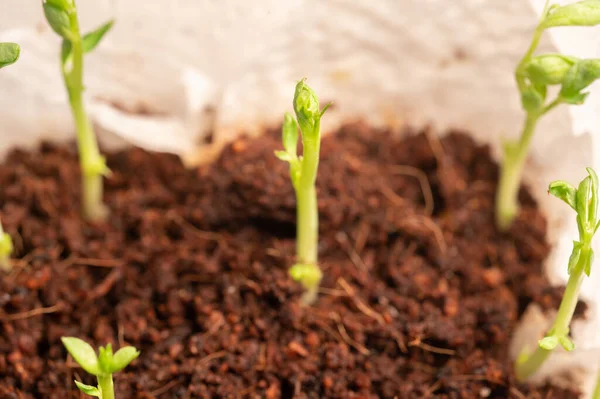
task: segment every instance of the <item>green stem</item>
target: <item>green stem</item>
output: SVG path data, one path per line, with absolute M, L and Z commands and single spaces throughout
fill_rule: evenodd
M 584 260 L 590 256 L 590 248 L 583 248 L 580 257 L 579 264 L 575 267 L 570 276 L 557 314 L 554 322 L 552 326 L 549 330 L 547 336 L 554 335 L 559 337 L 568 335 L 570 325 L 578 300 L 580 287 L 584 277 Z M 523 361 L 517 361 L 515 368 L 517 378 L 522 381 L 526 379 L 536 372 L 553 351 L 538 346 L 533 354 Z
M 71 40 L 72 50 L 72 65 L 70 70 L 63 69 L 63 75 L 68 92 L 71 107 L 76 127 L 82 177 L 82 212 L 84 217 L 90 220 L 100 220 L 106 216 L 106 210 L 102 202 L 103 188 L 104 159 L 100 154 L 95 134 L 86 112 L 83 100 L 83 48 L 79 28 L 79 24 L 76 11 L 69 14 L 73 36 Z
M 97 376 L 98 384 L 100 390 L 102 395 L 100 399 L 115 399 L 113 379 L 112 378 L 112 374 L 102 374 Z
M 297 233 L 297 262 L 304 264 L 317 264 L 318 228 L 318 216 L 316 190 L 314 186 L 302 187 L 298 190 L 297 205 L 297 216 L 298 220 Z
M 528 113 L 527 117 L 525 121 L 520 139 L 514 146 L 510 142 L 505 151 L 500 174 L 499 184 L 496 196 L 496 221 L 498 226 L 501 230 L 505 230 L 509 228 L 518 211 L 518 195 L 522 173 L 528 150 L 534 131 L 541 114 L 536 114 Z
M 538 113 L 528 113 L 519 141 L 516 146 L 511 146 L 510 152 L 505 152 L 503 161 L 500 173 L 500 177 L 496 200 L 496 222 L 501 231 L 509 228 L 517 214 L 518 210 L 518 193 L 522 175 L 522 171 L 530 142 L 538 120 L 543 114 L 558 105 L 558 99 Z M 550 1 L 546 0 L 540 21 L 534 32 L 532 40 L 528 49 L 515 70 L 515 78 L 520 94 L 527 90 L 526 68 L 534 53 L 538 46 L 544 31 L 543 23 L 549 8 Z
M 591 398 L 594 399 L 600 399 L 600 369 L 599 367 L 598 374 L 596 382 L 596 385 Z
M 319 159 L 320 145 L 319 126 L 317 125 L 313 134 L 303 134 L 303 157 L 301 163 L 301 173 L 296 192 L 297 200 L 297 262 L 305 268 L 309 267 L 308 272 L 303 272 L 304 276 L 301 281 L 306 291 L 302 301 L 306 304 L 310 304 L 314 302 L 317 296 L 317 292 L 322 276 L 318 263 L 318 209 L 316 189 L 316 181 Z

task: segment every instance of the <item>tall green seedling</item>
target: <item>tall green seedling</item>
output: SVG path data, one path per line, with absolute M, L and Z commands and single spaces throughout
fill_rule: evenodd
M 592 246 L 592 238 L 600 226 L 600 219 L 598 215 L 598 177 L 594 170 L 587 168 L 588 176 L 581 182 L 577 188 L 564 181 L 556 181 L 550 184 L 549 193 L 564 201 L 575 211 L 579 235 L 579 239 L 573 243 L 573 249 L 568 262 L 568 270 L 569 278 L 554 322 L 544 338 L 540 340 L 535 351 L 531 354 L 523 353 L 516 362 L 516 374 L 519 379 L 523 380 L 535 373 L 558 345 L 569 351 L 574 350 L 574 344 L 569 338 L 570 325 L 579 296 L 580 287 L 585 276 L 590 274 L 594 257 Z
M 0 269 L 7 271 L 11 269 L 10 258 L 13 251 L 13 244 L 11 236 L 7 233 L 4 230 L 0 222 Z M 0 69 L 16 62 L 20 55 L 20 46 L 15 43 L 0 43 Z
M 296 119 L 289 113 L 285 113 L 282 131 L 282 136 L 284 151 L 276 151 L 276 157 L 290 164 L 290 176 L 296 194 L 297 204 L 297 224 L 296 263 L 290 270 L 291 277 L 302 284 L 306 291 L 303 297 L 303 302 L 308 305 L 316 300 L 318 287 L 322 278 L 322 273 L 318 264 L 318 214 L 316 184 L 319 160 L 321 136 L 320 127 L 320 120 L 330 104 L 328 104 L 321 111 L 317 94 L 302 79 L 296 86 L 293 103 Z M 303 151 L 301 156 L 297 154 L 298 134 L 298 126 L 300 130 Z
M 56 33 L 62 37 L 61 67 L 76 127 L 82 177 L 82 215 L 89 220 L 100 220 L 106 216 L 106 209 L 102 201 L 103 193 L 103 177 L 109 173 L 104 157 L 100 154 L 96 137 L 84 106 L 83 97 L 84 86 L 83 81 L 84 54 L 93 50 L 112 26 L 112 21 L 81 37 L 76 5 L 74 0 L 43 0 L 43 7 L 46 18 L 49 24 Z
M 540 20 L 534 32 L 533 39 L 526 53 L 517 66 L 515 74 L 516 82 L 520 93 L 522 106 L 526 114 L 520 138 L 515 141 L 505 141 L 504 152 L 496 201 L 496 219 L 498 227 L 503 230 L 509 228 L 518 211 L 518 193 L 523 170 L 530 143 L 538 122 L 542 116 L 561 104 L 579 105 L 584 103 L 588 93 L 583 91 L 600 76 L 600 59 L 580 59 L 576 57 L 558 54 L 534 55 L 545 29 L 564 26 L 591 26 L 600 24 L 600 0 L 585 0 L 565 6 L 550 5 L 550 0 L 547 0 Z M 552 85 L 560 88 L 555 98 L 548 100 L 548 89 Z
M 83 369 L 90 374 L 96 376 L 98 383 L 97 387 L 84 384 L 78 381 L 74 381 L 78 388 L 85 394 L 103 399 L 115 399 L 113 379 L 113 374 L 122 370 L 141 354 L 135 347 L 128 346 L 120 349 L 113 354 L 112 347 L 109 343 L 104 347 L 100 347 L 98 355 L 90 345 L 84 341 L 80 339 L 72 337 L 63 337 L 62 341 L 68 352 Z

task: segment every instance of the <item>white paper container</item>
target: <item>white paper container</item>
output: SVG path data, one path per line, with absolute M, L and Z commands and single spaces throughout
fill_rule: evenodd
M 523 116 L 513 80 L 513 69 L 528 45 L 535 22 L 544 0 L 259 0 L 147 0 L 143 2 L 123 0 L 77 0 L 84 30 L 89 30 L 113 17 L 118 22 L 98 50 L 86 57 L 86 99 L 92 117 L 105 144 L 131 143 L 151 149 L 176 153 L 197 162 L 207 155 L 197 147 L 202 136 L 212 130 L 217 141 L 227 140 L 243 130 L 252 132 L 280 119 L 283 112 L 290 109 L 294 83 L 305 76 L 323 100 L 336 100 L 337 107 L 323 122 L 329 131 L 342 119 L 363 118 L 377 124 L 397 125 L 433 122 L 439 132 L 449 127 L 467 128 L 479 141 L 491 143 L 498 154 L 499 136 L 518 136 Z M 40 138 L 71 139 L 73 128 L 58 67 L 59 39 L 46 25 L 39 1 L 0 0 L 0 41 L 18 41 L 23 47 L 19 63 L 0 72 L 0 154 L 15 145 L 33 146 Z M 545 194 L 548 183 L 556 178 L 578 183 L 585 174 L 584 166 L 593 166 L 600 170 L 600 138 L 594 135 L 599 131 L 600 92 L 596 86 L 586 105 L 570 110 L 564 105 L 544 118 L 532 143 L 531 162 L 526 175 L 550 222 L 549 238 L 555 249 L 548 260 L 548 272 L 553 282 L 560 283 L 566 279 L 566 263 L 576 231 L 573 216 L 567 206 Z M 577 350 L 566 359 L 555 355 L 555 367 L 575 362 L 593 368 L 600 357 L 600 324 L 596 309 L 600 299 L 600 265 L 582 287 L 592 306 L 590 322 L 576 331 Z M 577 56 L 599 56 L 600 29 L 560 28 L 546 36 L 540 49 L 552 51 L 557 48 Z

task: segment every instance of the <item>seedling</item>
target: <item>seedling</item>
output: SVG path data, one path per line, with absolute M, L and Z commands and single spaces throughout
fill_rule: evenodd
M 80 339 L 72 337 L 63 337 L 61 340 L 69 353 L 82 368 L 87 372 L 97 377 L 98 387 L 87 385 L 75 380 L 77 387 L 85 394 L 103 399 L 115 399 L 112 374 L 122 370 L 141 354 L 136 348 L 129 346 L 120 349 L 113 354 L 111 344 L 107 344 L 106 347 L 100 347 L 98 356 L 90 345 L 84 341 Z
M 83 103 L 83 55 L 95 49 L 101 40 L 112 26 L 113 22 L 109 22 L 82 37 L 80 31 L 76 7 L 74 0 L 42 0 L 45 16 L 52 29 L 63 38 L 61 56 L 61 67 L 76 127 L 82 177 L 82 208 L 83 216 L 90 220 L 100 220 L 106 216 L 106 209 L 102 202 L 103 190 L 103 177 L 109 173 L 104 157 L 99 152 L 97 140 Z
M 522 354 L 516 362 L 516 375 L 522 381 L 535 373 L 556 347 L 560 344 L 565 350 L 570 351 L 574 349 L 574 343 L 568 338 L 571 321 L 578 301 L 580 287 L 585 275 L 590 276 L 594 255 L 592 248 L 592 238 L 600 226 L 600 219 L 598 215 L 598 177 L 594 170 L 587 168 L 588 176 L 581 182 L 577 188 L 564 181 L 556 181 L 550 184 L 549 193 L 564 201 L 577 213 L 577 222 L 579 234 L 579 240 L 574 242 L 573 250 L 568 263 L 569 279 L 557 314 L 552 326 L 538 345 L 534 353 L 530 355 Z
M 316 300 L 318 287 L 322 278 L 322 273 L 318 265 L 318 213 L 316 189 L 316 183 L 319 159 L 321 135 L 320 130 L 320 120 L 330 104 L 320 110 L 319 100 L 315 92 L 302 79 L 296 86 L 293 103 L 296 119 L 289 113 L 285 113 L 282 131 L 283 151 L 276 151 L 276 157 L 290 164 L 290 176 L 296 194 L 297 204 L 297 237 L 296 248 L 297 262 L 290 270 L 291 277 L 302 284 L 306 291 L 303 297 L 303 302 L 308 305 Z M 297 152 L 298 136 L 298 127 L 300 128 L 303 151 L 303 155 L 299 156 Z
M 10 235 L 4 231 L 1 222 L 0 224 L 0 269 L 6 271 L 10 271 L 12 267 L 10 261 L 10 257 L 14 249 L 12 239 Z
M 12 239 L 9 234 L 4 232 L 1 222 L 0 225 L 0 269 L 7 271 L 11 270 L 10 257 L 13 251 L 13 244 Z M 13 43 L 0 43 L 0 68 L 10 65 L 16 62 L 20 55 L 20 45 Z
M 600 0 L 585 0 L 565 6 L 550 5 L 550 0 L 547 0 L 539 23 L 534 32 L 533 39 L 528 50 L 516 68 L 515 77 L 521 97 L 522 106 L 526 115 L 520 139 L 516 141 L 506 141 L 503 148 L 504 152 L 496 201 L 496 221 L 499 228 L 503 230 L 509 228 L 518 211 L 518 193 L 523 169 L 529 146 L 537 124 L 542 116 L 561 104 L 579 105 L 584 103 L 588 93 L 583 91 L 600 76 L 600 59 L 584 59 L 558 54 L 534 55 L 544 31 L 550 28 L 565 26 L 591 26 L 600 24 Z M 548 87 L 561 86 L 558 95 L 551 101 L 547 101 Z

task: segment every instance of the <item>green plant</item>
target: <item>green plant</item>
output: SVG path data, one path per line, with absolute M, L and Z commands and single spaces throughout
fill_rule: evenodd
M 98 220 L 106 217 L 106 209 L 102 202 L 103 190 L 103 183 L 102 178 L 109 173 L 104 157 L 100 154 L 96 137 L 84 106 L 83 97 L 83 55 L 93 50 L 112 26 L 113 22 L 109 22 L 81 37 L 76 7 L 74 0 L 43 0 L 43 7 L 46 18 L 52 29 L 63 38 L 61 54 L 61 67 L 76 127 L 82 177 L 82 212 L 84 217 L 90 220 Z
M 61 339 L 68 352 L 85 371 L 97 377 L 98 385 L 97 387 L 87 385 L 75 380 L 75 383 L 80 390 L 84 393 L 91 396 L 95 396 L 101 399 L 115 399 L 112 375 L 128 366 L 131 362 L 139 356 L 140 352 L 133 347 L 129 346 L 120 349 L 113 354 L 111 344 L 107 344 L 105 348 L 100 346 L 98 356 L 90 345 L 81 339 L 73 337 L 63 337 Z
M 0 43 L 0 68 L 10 65 L 16 62 L 20 55 L 20 46 L 15 43 Z
M 496 221 L 499 228 L 503 230 L 509 228 L 518 211 L 518 194 L 522 172 L 530 143 L 537 124 L 541 117 L 560 104 L 582 105 L 588 93 L 582 91 L 600 76 L 600 59 L 583 59 L 557 54 L 534 55 L 544 31 L 550 28 L 565 26 L 591 26 L 600 24 L 600 0 L 585 0 L 566 6 L 549 5 L 551 0 L 547 0 L 539 23 L 534 32 L 533 39 L 528 50 L 516 68 L 515 77 L 521 97 L 522 106 L 526 114 L 521 136 L 517 141 L 506 141 L 503 148 L 504 152 L 496 201 Z M 560 91 L 552 101 L 547 101 L 548 87 L 560 85 Z
M 11 269 L 10 260 L 10 256 L 14 250 L 12 239 L 9 234 L 4 232 L 1 222 L 0 225 L 0 269 L 7 271 Z M 10 65 L 16 62 L 20 55 L 20 45 L 13 43 L 0 43 L 0 68 Z
M 10 257 L 14 249 L 12 239 L 10 235 L 4 231 L 1 222 L 0 225 L 0 269 L 6 271 L 10 271 L 11 269 Z
M 529 356 L 524 351 L 515 364 L 516 374 L 519 379 L 523 380 L 535 373 L 556 347 L 560 344 L 565 350 L 570 351 L 574 349 L 574 344 L 569 338 L 570 325 L 578 300 L 580 287 L 585 275 L 589 276 L 594 257 L 592 246 L 592 238 L 600 226 L 600 219 L 598 215 L 598 177 L 593 169 L 587 168 L 588 176 L 581 182 L 577 188 L 564 181 L 556 181 L 550 184 L 549 193 L 562 200 L 570 206 L 577 214 L 576 218 L 579 234 L 579 240 L 574 242 L 573 250 L 568 263 L 568 271 L 569 277 L 563 297 L 553 324 L 546 334 L 544 338 L 540 340 L 535 351 Z
M 297 204 L 297 224 L 296 263 L 290 270 L 291 277 L 302 284 L 306 291 L 303 297 L 303 303 L 310 304 L 316 300 L 318 287 L 322 278 L 322 273 L 318 265 L 318 212 L 316 188 L 321 136 L 320 129 L 320 120 L 330 104 L 321 109 L 317 95 L 302 79 L 296 85 L 293 103 L 296 120 L 289 113 L 285 113 L 282 131 L 283 151 L 276 151 L 276 157 L 290 164 L 290 176 L 296 194 Z M 300 127 L 303 153 L 300 157 L 297 153 L 298 133 Z
M 598 375 L 596 380 L 596 384 L 591 398 L 594 399 L 600 399 L 600 368 L 598 371 Z

